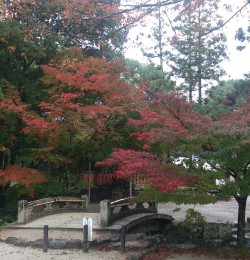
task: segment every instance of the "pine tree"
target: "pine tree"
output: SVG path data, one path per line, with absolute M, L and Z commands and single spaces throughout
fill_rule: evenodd
M 203 89 L 207 88 L 210 80 L 218 80 L 224 73 L 223 69 L 220 66 L 220 62 L 227 57 L 225 44 L 226 38 L 222 32 L 218 31 L 210 31 L 215 27 L 219 26 L 222 21 L 217 13 L 219 9 L 217 3 L 219 1 L 196 0 L 186 0 L 178 8 L 179 12 L 174 21 L 174 26 L 175 34 L 172 38 L 170 43 L 173 49 L 168 52 L 168 56 L 171 62 L 171 67 L 175 76 L 183 79 L 183 90 L 188 91 L 189 101 L 194 100 L 194 91 L 198 90 L 198 102 L 201 104 L 203 100 Z

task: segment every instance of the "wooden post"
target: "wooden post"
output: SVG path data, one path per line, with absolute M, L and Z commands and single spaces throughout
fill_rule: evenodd
M 126 236 L 126 226 L 122 226 L 121 235 L 121 248 L 122 252 L 125 252 Z
M 44 225 L 44 227 L 43 232 L 44 230 L 43 235 L 43 252 L 47 252 L 48 250 L 48 225 Z
M 129 196 L 132 197 L 133 195 L 133 185 L 132 178 L 130 178 L 129 187 Z
M 88 252 L 89 245 L 88 238 L 88 225 L 84 225 L 83 230 L 83 251 Z

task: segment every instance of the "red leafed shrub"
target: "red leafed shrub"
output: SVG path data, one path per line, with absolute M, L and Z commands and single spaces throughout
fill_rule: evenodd
M 28 168 L 24 167 L 10 165 L 4 170 L 0 170 L 0 175 L 1 179 L 0 180 L 0 184 L 5 185 L 11 182 L 17 182 L 24 186 L 29 186 L 33 184 L 43 183 L 45 180 L 45 178 L 40 172 L 35 169 Z

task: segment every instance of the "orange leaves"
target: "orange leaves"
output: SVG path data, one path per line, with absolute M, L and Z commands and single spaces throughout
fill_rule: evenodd
M 114 87 L 118 88 L 117 84 L 121 85 L 122 82 L 119 74 L 123 68 L 121 66 L 117 61 L 116 63 L 108 62 L 103 59 L 97 59 L 90 57 L 81 62 L 79 61 L 65 61 L 64 66 L 59 65 L 57 68 L 50 66 L 41 66 L 44 71 L 45 75 L 46 75 L 43 80 L 46 84 L 53 84 L 57 83 L 62 84 L 67 87 L 71 89 L 75 89 L 77 91 L 97 91 L 101 93 L 106 92 L 109 88 L 110 90 Z
M 39 106 L 41 118 L 37 115 L 22 118 L 26 126 L 22 132 L 26 134 L 32 134 L 39 137 L 41 141 L 39 149 L 43 146 L 52 147 L 54 148 L 47 153 L 52 154 L 56 151 L 64 151 L 68 149 L 81 149 L 87 142 L 93 138 L 97 139 L 97 142 L 106 138 L 112 135 L 112 138 L 120 138 L 120 134 L 115 133 L 116 129 L 116 123 L 128 116 L 127 112 L 139 107 L 139 104 L 144 97 L 143 92 L 139 89 L 126 83 L 121 76 L 125 70 L 120 61 L 114 62 L 109 62 L 104 59 L 91 58 L 84 58 L 79 56 L 75 48 L 62 59 L 57 59 L 53 66 L 42 66 L 45 75 L 43 79 L 44 83 L 49 84 L 47 100 L 40 103 Z M 65 157 L 69 155 L 62 154 Z
M 7 49 L 9 53 L 14 53 L 17 47 L 15 46 L 8 46 Z
M 14 113 L 20 116 L 26 113 L 26 111 L 29 106 L 21 101 L 20 95 L 18 92 L 8 81 L 2 80 L 1 85 L 2 89 L 3 89 L 5 94 L 3 99 L 0 96 L 0 111 L 7 111 L 13 113 Z
M 25 186 L 29 186 L 33 184 L 37 184 L 41 183 L 45 181 L 45 177 L 38 171 L 34 169 L 17 166 L 10 165 L 4 170 L 0 170 L 0 178 L 1 176 L 0 184 L 5 185 L 11 182 L 17 182 Z
M 153 144 L 159 142 L 168 145 L 177 143 L 181 140 L 185 141 L 194 139 L 206 132 L 211 125 L 211 120 L 207 117 L 200 114 L 193 109 L 190 103 L 189 103 L 184 99 L 179 97 L 178 93 L 163 94 L 165 93 L 156 93 L 150 102 L 148 102 L 148 108 L 143 110 L 140 114 L 140 118 L 136 119 L 129 119 L 129 125 L 136 127 L 139 131 L 134 134 L 137 138 L 137 140 L 142 141 L 146 144 L 145 148 L 149 148 Z
M 90 105 L 94 108 L 94 104 L 100 111 L 99 106 L 102 106 L 102 109 L 109 106 L 113 109 L 123 106 L 128 106 L 129 104 L 133 105 L 133 97 L 136 101 L 136 94 L 132 87 L 120 79 L 120 74 L 124 69 L 119 62 L 109 62 L 103 59 L 97 59 L 90 57 L 81 62 L 69 62 L 63 67 L 58 66 L 58 68 L 47 66 L 41 66 L 45 73 L 44 82 L 55 86 L 50 90 L 51 94 L 51 99 L 55 103 L 71 103 L 80 104 L 79 100 L 84 100 L 87 95 L 92 95 L 92 101 Z M 86 104 L 82 104 L 80 107 L 84 106 Z
M 80 98 L 80 94 L 74 93 L 62 93 L 59 95 L 55 95 L 54 98 L 56 99 L 58 104 L 68 104 L 69 106 L 71 103 L 74 108 L 74 100 L 76 100 L 79 96 Z
M 228 136 L 229 139 L 236 139 L 244 144 L 250 142 L 250 134 L 249 136 L 250 130 L 250 95 L 246 100 L 245 102 L 241 103 L 240 107 L 236 110 L 227 113 L 225 117 L 219 120 L 215 123 L 217 133 L 221 134 L 222 135 Z
M 183 174 L 178 166 L 171 163 L 171 155 L 180 149 L 181 150 L 183 145 L 191 140 L 200 138 L 211 124 L 211 121 L 206 117 L 194 111 L 190 103 L 175 93 L 166 94 L 162 93 L 156 93 L 147 103 L 147 107 L 141 110 L 140 117 L 129 121 L 129 124 L 138 130 L 130 136 L 135 136 L 138 141 L 142 142 L 143 148 L 150 152 L 143 152 L 131 150 L 115 150 L 110 157 L 98 164 L 102 166 L 112 166 L 117 167 L 116 174 L 117 178 L 129 179 L 139 175 L 143 175 L 146 184 L 163 192 L 172 192 L 179 186 L 193 186 L 198 182 L 198 178 L 190 174 Z M 165 154 L 168 158 L 167 163 L 162 164 L 160 158 Z M 158 154 L 158 159 L 153 153 Z
M 25 124 L 26 126 L 23 128 L 22 132 L 25 134 L 27 134 L 31 133 L 35 134 L 40 138 L 44 138 L 44 136 L 52 130 L 56 128 L 56 125 L 52 123 L 48 122 L 46 122 L 44 118 L 31 118 L 23 117 L 22 120 Z
M 4 38 L 0 38 L 0 43 L 3 44 L 7 43 L 7 42 Z

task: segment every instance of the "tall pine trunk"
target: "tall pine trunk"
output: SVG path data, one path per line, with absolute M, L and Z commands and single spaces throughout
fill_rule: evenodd
M 235 197 L 236 200 L 238 204 L 238 219 L 237 236 L 237 246 L 238 248 L 242 248 L 245 247 L 245 232 L 246 222 L 245 224 L 246 207 L 247 197 Z

